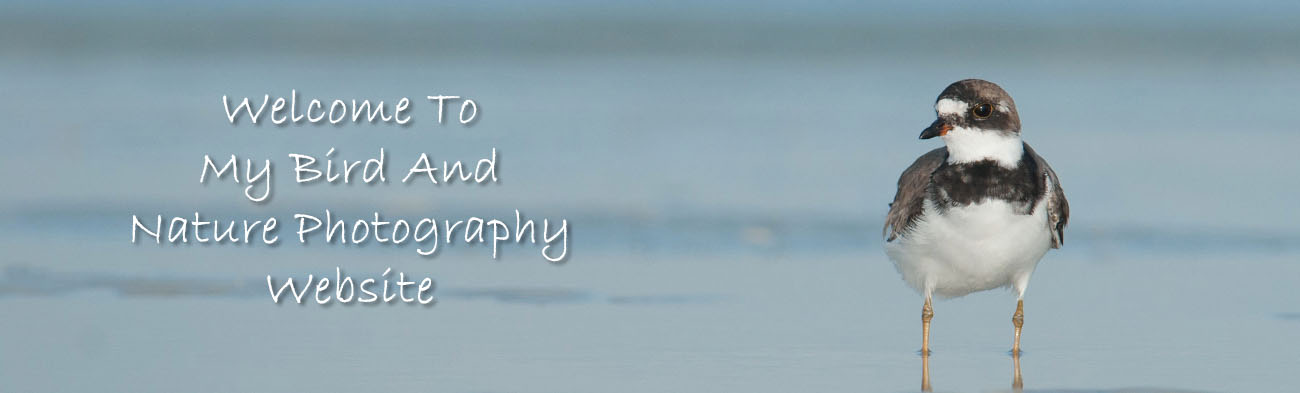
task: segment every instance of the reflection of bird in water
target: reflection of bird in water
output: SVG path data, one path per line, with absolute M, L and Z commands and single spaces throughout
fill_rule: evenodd
M 931 392 L 932 390 L 930 383 L 929 370 L 929 354 L 922 354 L 922 377 L 921 390 L 924 392 Z
M 1023 382 L 1020 365 L 1020 358 L 1019 354 L 1013 354 L 1012 357 L 1012 383 L 1011 388 L 1013 392 L 1018 393 L 1023 392 Z M 933 392 L 930 380 L 929 354 L 922 354 L 922 373 L 921 392 Z
M 1023 382 L 1020 365 L 1020 358 L 1019 354 L 1012 354 L 1013 364 L 1013 376 L 1012 387 L 1013 391 L 1018 392 L 1022 391 L 1023 387 Z
M 895 197 L 885 222 L 886 252 L 908 284 L 924 295 L 922 354 L 929 354 L 929 324 L 933 315 L 931 296 L 954 297 L 1001 287 L 1013 287 L 1018 293 L 1018 304 L 1012 320 L 1015 329 L 1012 353 L 1019 353 L 1020 332 L 1023 322 L 1023 295 L 1035 267 L 1049 249 L 1061 247 L 1069 208 L 1058 178 L 1047 162 L 1021 140 L 1020 120 L 1011 96 L 994 83 L 969 78 L 949 85 L 940 95 L 935 105 L 938 119 L 920 135 L 922 139 L 941 137 L 946 145 L 922 155 L 901 175 Z

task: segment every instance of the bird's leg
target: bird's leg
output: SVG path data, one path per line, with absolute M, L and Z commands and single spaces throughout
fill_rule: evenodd
M 1011 352 L 1013 356 L 1018 356 L 1020 353 L 1020 337 L 1024 319 L 1023 312 L 1023 298 L 1017 301 L 1017 307 L 1015 312 L 1013 315 L 1012 320 L 1014 327 L 1014 340 Z
M 931 320 L 934 315 L 931 303 L 931 298 L 927 295 L 922 312 L 923 334 L 922 348 L 921 351 L 922 356 L 927 356 L 930 354 L 929 347 L 929 338 L 930 324 Z

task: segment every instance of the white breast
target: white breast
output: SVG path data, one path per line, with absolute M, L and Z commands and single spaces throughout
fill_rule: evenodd
M 909 285 L 926 295 L 934 294 L 940 297 L 956 297 L 983 290 L 1011 286 L 1022 296 L 1030 276 L 1039 261 L 1051 246 L 1051 234 L 1046 224 L 1045 201 L 1039 200 L 1032 214 L 1019 214 L 1011 203 L 1000 200 L 988 200 L 981 203 L 947 209 L 941 213 L 928 198 L 921 216 L 913 228 L 904 235 L 886 245 L 886 252 Z

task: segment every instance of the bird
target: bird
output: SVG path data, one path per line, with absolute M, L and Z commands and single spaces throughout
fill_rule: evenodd
M 932 297 L 953 298 L 981 291 L 1009 287 L 1017 293 L 1017 303 L 1012 319 L 1014 334 L 1011 355 L 1019 356 L 1025 291 L 1035 267 L 1048 251 L 1063 246 L 1065 228 L 1069 218 L 1069 207 L 1059 178 L 1047 161 L 1022 140 L 1020 119 L 1013 98 L 997 84 L 979 79 L 964 79 L 948 85 L 937 98 L 934 105 L 937 119 L 920 133 L 920 139 L 942 138 L 944 145 L 920 156 L 900 175 L 895 196 L 886 217 L 883 230 L 885 252 L 907 284 L 925 297 L 922 312 L 922 355 L 930 355 L 929 330 L 933 314 Z

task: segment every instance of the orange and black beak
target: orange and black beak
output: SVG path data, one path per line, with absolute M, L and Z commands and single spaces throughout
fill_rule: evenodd
M 941 118 L 935 121 L 920 134 L 920 139 L 929 139 L 938 136 L 945 136 L 953 127 Z

